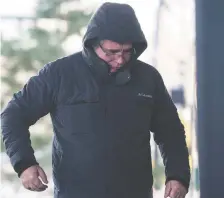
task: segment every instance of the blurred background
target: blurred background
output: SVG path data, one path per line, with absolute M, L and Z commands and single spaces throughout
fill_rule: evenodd
M 21 89 L 28 79 L 47 63 L 56 59 L 76 52 L 82 49 L 82 37 L 85 31 L 88 21 L 95 10 L 105 1 L 101 0 L 23 0 L 16 1 L 9 0 L 3 0 L 0 7 L 1 23 L 1 53 L 0 57 L 1 65 L 1 84 L 0 88 L 1 100 L 1 110 L 3 109 L 14 93 Z M 110 2 L 127 3 L 131 5 L 135 11 L 148 42 L 148 49 L 141 55 L 140 59 L 152 65 L 158 69 L 162 75 L 171 96 L 177 107 L 181 119 L 185 127 L 187 140 L 190 156 L 190 162 L 192 175 L 190 189 L 187 198 L 199 198 L 199 188 L 198 157 L 195 133 L 195 105 L 196 103 L 195 92 L 195 7 L 194 0 L 110 0 Z M 4 151 L 4 147 L 1 140 L 0 161 L 1 159 L 0 174 L 1 183 L 0 188 L 0 197 L 3 198 L 38 198 L 48 198 L 53 197 L 53 187 L 51 175 L 51 148 L 52 128 L 49 116 L 46 116 L 38 121 L 35 125 L 30 128 L 33 148 L 35 149 L 35 155 L 41 165 L 47 173 L 50 182 L 47 190 L 40 193 L 29 192 L 22 187 L 18 178 L 14 172 L 7 156 Z M 164 168 L 158 148 L 155 145 L 153 138 L 151 138 L 153 164 L 154 184 L 154 198 L 163 198 L 165 177 L 164 174 Z

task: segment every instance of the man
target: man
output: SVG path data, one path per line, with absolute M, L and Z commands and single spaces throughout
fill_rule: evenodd
M 34 156 L 30 141 L 28 128 L 41 117 L 50 113 L 52 120 L 54 132 L 53 147 L 53 177 L 55 186 L 54 193 L 55 198 L 150 198 L 153 183 L 150 150 L 150 131 L 154 132 L 154 138 L 160 148 L 165 165 L 166 181 L 165 197 L 178 198 L 184 198 L 188 190 L 190 176 L 187 150 L 184 129 L 180 121 L 175 107 L 164 85 L 162 78 L 156 69 L 138 60 L 139 55 L 145 50 L 147 43 L 132 8 L 126 4 L 104 3 L 92 17 L 83 40 L 83 51 L 57 60 L 48 64 L 40 71 L 38 75 L 31 78 L 21 91 L 15 94 L 2 114 L 2 127 L 3 139 L 12 164 L 19 176 L 25 188 L 35 191 L 41 191 L 46 189 L 47 179 L 43 169 L 39 166 Z

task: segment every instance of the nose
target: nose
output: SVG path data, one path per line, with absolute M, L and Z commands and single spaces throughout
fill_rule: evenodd
M 121 65 L 125 63 L 125 60 L 123 56 L 121 55 L 119 55 L 119 58 L 118 56 L 116 62 Z

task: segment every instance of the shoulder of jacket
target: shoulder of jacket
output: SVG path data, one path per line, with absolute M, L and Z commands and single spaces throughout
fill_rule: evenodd
M 141 67 L 144 71 L 145 72 L 149 72 L 157 76 L 158 75 L 160 75 L 158 70 L 153 66 L 149 64 L 139 60 L 137 60 L 138 67 Z
M 76 65 L 75 63 L 76 61 L 80 61 L 82 54 L 81 56 L 81 52 L 79 52 L 66 56 L 59 58 L 53 61 L 48 63 L 48 64 L 45 65 L 50 68 L 55 68 L 56 70 L 60 70 L 60 68 L 64 67 L 62 68 L 68 67 L 72 65 Z

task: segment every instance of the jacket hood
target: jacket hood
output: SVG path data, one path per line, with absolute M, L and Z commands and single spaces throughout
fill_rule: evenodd
M 124 43 L 131 42 L 136 51 L 136 58 L 146 49 L 147 43 L 144 35 L 141 28 L 134 11 L 132 7 L 126 4 L 112 3 L 104 3 L 98 9 L 92 17 L 87 27 L 86 33 L 83 39 L 83 47 L 88 48 L 93 45 L 95 41 L 107 40 L 111 40 L 120 43 Z

